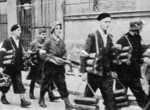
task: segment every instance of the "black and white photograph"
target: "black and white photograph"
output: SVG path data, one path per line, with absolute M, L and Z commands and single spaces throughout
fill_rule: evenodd
M 150 0 L 0 0 L 0 110 L 150 110 L 150 29 Z

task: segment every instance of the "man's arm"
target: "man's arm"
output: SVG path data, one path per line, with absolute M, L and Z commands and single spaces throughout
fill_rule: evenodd
M 32 41 L 28 50 L 28 51 L 32 51 L 33 52 L 35 50 L 37 41 L 35 40 L 33 41 Z
M 47 53 L 49 52 L 50 44 L 50 40 L 46 40 L 43 45 L 42 47 L 39 51 L 40 58 L 44 60 L 44 61 L 48 61 L 48 54 Z
M 93 34 L 89 34 L 86 40 L 86 42 L 84 48 L 81 52 L 80 59 L 80 65 L 81 63 L 79 71 L 82 73 L 85 73 L 86 72 L 86 68 L 85 70 L 86 66 L 86 62 L 88 55 L 89 57 L 89 52 L 90 54 L 92 49 L 93 45 L 92 47 L 94 40 L 94 35 L 95 37 L 94 32 Z
M 4 40 L 0 51 L 0 67 L 3 68 L 3 60 L 5 52 L 8 50 L 8 41 L 6 40 Z
M 49 39 L 45 41 L 41 49 L 47 51 L 45 52 L 49 52 L 49 50 L 51 43 L 50 39 Z
M 4 40 L 0 50 L 0 73 L 4 72 L 3 71 L 3 61 L 5 53 L 7 50 L 8 45 L 7 40 Z

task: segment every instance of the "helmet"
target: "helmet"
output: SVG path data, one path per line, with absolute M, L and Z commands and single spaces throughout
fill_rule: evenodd
M 51 25 L 51 29 L 50 32 L 52 33 L 56 26 L 59 25 L 60 25 L 61 29 L 62 28 L 62 24 L 59 22 L 55 22 Z
M 134 19 L 134 20 L 130 22 L 130 30 L 132 31 L 141 29 L 145 23 L 140 19 Z

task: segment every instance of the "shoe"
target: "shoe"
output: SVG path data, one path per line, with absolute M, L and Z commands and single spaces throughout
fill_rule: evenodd
M 59 99 L 60 98 L 62 98 L 60 96 L 56 96 L 52 93 L 54 92 L 48 92 L 50 102 L 52 102 Z
M 7 95 L 2 95 L 1 100 L 2 103 L 5 104 L 11 104 L 7 101 L 6 96 Z
M 35 99 L 35 97 L 33 93 L 29 93 L 30 100 L 31 99 Z
M 25 99 L 21 99 L 21 107 L 25 108 L 26 107 L 32 104 L 31 103 L 31 102 L 26 101 Z
M 64 98 L 65 108 L 68 109 L 74 109 L 75 107 L 70 103 L 68 98 Z
M 42 98 L 40 95 L 39 103 L 40 107 L 44 108 L 48 107 L 47 106 L 45 103 L 43 95 Z

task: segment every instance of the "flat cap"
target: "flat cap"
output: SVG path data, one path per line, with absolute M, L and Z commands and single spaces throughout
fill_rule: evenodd
M 11 32 L 17 30 L 15 29 L 21 28 L 20 25 L 16 24 L 11 27 Z
M 105 18 L 110 17 L 111 17 L 110 14 L 106 13 L 101 13 L 97 18 L 98 22 L 99 21 Z

